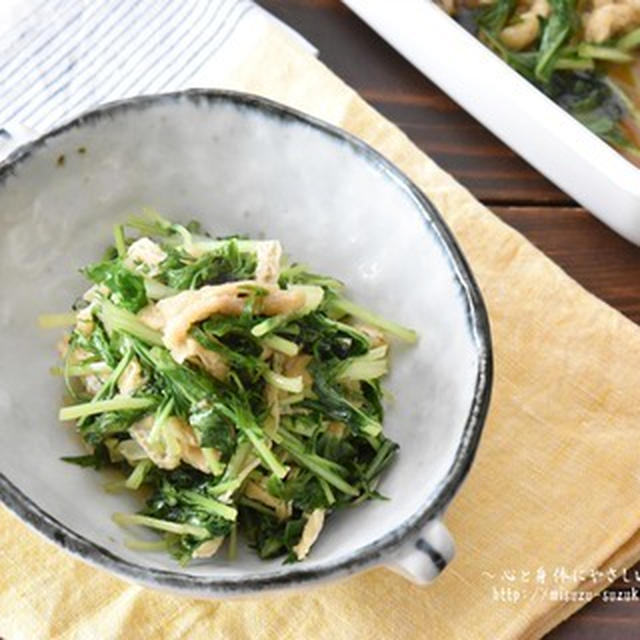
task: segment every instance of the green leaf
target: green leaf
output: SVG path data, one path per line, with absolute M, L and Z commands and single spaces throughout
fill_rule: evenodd
M 257 260 L 254 253 L 239 251 L 236 240 L 230 240 L 215 250 L 205 253 L 195 260 L 186 254 L 174 251 L 168 267 L 161 274 L 168 286 L 179 290 L 188 289 L 195 289 L 205 285 L 212 285 L 235 281 L 250 279 L 254 275 L 257 264 Z
M 538 58 L 535 70 L 535 76 L 541 82 L 546 84 L 549 80 L 554 69 L 554 65 L 561 47 L 567 42 L 573 31 L 573 0 L 548 0 L 551 9 L 551 13 L 543 29 L 538 52 Z
M 480 13 L 477 19 L 477 25 L 492 35 L 496 35 L 500 32 L 507 22 L 515 9 L 517 4 L 517 0 L 497 0 Z
M 93 453 L 85 455 L 75 456 L 66 456 L 60 458 L 62 461 L 85 468 L 92 468 L 98 471 L 109 464 L 109 457 L 107 447 L 101 445 L 95 447 Z
M 345 423 L 356 433 L 361 431 L 373 435 L 377 435 L 381 428 L 377 419 L 357 407 L 346 398 L 344 389 L 335 381 L 335 377 L 340 368 L 333 363 L 321 363 L 314 361 L 308 367 L 313 380 L 313 390 L 317 399 L 304 400 L 301 404 L 308 408 L 317 410 L 329 420 Z
M 176 398 L 176 405 L 190 407 L 202 401 L 210 400 L 217 397 L 220 387 L 210 376 L 186 363 L 179 364 L 174 360 L 166 349 L 159 347 L 154 347 L 150 349 L 146 349 L 140 345 L 136 345 L 136 350 L 144 361 L 153 367 L 154 373 L 160 377 Z
M 90 264 L 81 271 L 94 283 L 104 285 L 110 289 L 109 299 L 115 304 L 134 313 L 135 313 L 148 304 L 143 276 L 134 273 L 125 267 L 120 260 L 115 260 Z
M 485 30 L 480 30 L 480 38 L 493 50 L 508 64 L 519 73 L 532 82 L 536 83 L 535 74 L 535 68 L 539 57 L 537 51 L 524 51 L 516 52 L 509 49 L 502 44 L 498 37 Z
M 223 460 L 228 460 L 235 449 L 237 440 L 234 425 L 227 417 L 208 404 L 196 405 L 192 407 L 189 417 L 189 422 L 198 434 L 200 443 L 202 447 L 214 448 L 220 452 Z
M 97 445 L 107 438 L 117 434 L 126 433 L 129 428 L 134 422 L 138 420 L 146 413 L 146 408 L 141 411 L 113 411 L 100 414 L 92 417 L 79 426 L 78 430 L 86 443 L 90 445 Z
M 282 270 L 279 279 L 279 285 L 284 288 L 291 284 L 300 284 L 320 286 L 327 291 L 338 293 L 344 288 L 344 284 L 338 280 L 330 277 L 309 272 L 303 265 L 295 264 Z
M 607 140 L 624 142 L 627 138 L 620 125 L 626 111 L 624 106 L 603 77 L 593 72 L 565 72 L 554 74 L 547 90 L 549 96 L 595 134 Z

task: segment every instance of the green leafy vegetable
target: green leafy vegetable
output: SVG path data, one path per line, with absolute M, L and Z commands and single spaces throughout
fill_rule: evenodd
M 195 289 L 205 285 L 212 285 L 248 279 L 254 275 L 257 263 L 255 254 L 248 252 L 240 252 L 236 240 L 231 240 L 219 248 L 203 255 L 197 259 L 193 259 L 183 252 L 174 250 L 171 253 L 161 277 L 169 287 L 176 289 Z
M 121 307 L 135 313 L 145 306 L 148 302 L 143 278 L 127 268 L 118 259 L 91 264 L 83 269 L 83 273 L 95 284 L 103 285 L 109 289 L 112 302 Z
M 477 25 L 492 35 L 496 35 L 504 26 L 516 7 L 517 3 L 516 0 L 498 0 L 477 16 Z
M 538 50 L 538 55 L 535 70 L 535 75 L 537 79 L 544 83 L 548 82 L 554 69 L 554 63 L 562 46 L 571 35 L 572 27 L 572 0 L 548 0 L 551 8 L 551 14 L 543 30 Z
M 517 50 L 508 46 L 502 38 L 502 29 L 517 25 L 522 15 L 522 6 L 512 0 L 495 0 L 487 5 L 470 8 L 462 5 L 456 8 L 455 15 L 462 25 L 477 36 L 499 55 L 514 69 L 603 140 L 632 156 L 640 156 L 638 141 L 632 138 L 625 123 L 632 122 L 640 126 L 639 111 L 633 105 L 633 100 L 615 80 L 611 66 L 622 67 L 634 64 L 638 59 L 631 51 L 640 45 L 640 28 L 599 45 L 586 41 L 581 19 L 586 6 L 573 0 L 547 0 L 550 12 L 548 18 L 538 17 L 540 27 L 532 42 Z M 640 92 L 634 99 L 640 100 Z
M 390 336 L 412 343 L 417 334 L 346 299 L 342 282 L 295 264 L 282 264 L 278 243 L 240 238 L 211 238 L 196 224 L 181 225 L 150 212 L 113 228 L 115 246 L 99 261 L 81 270 L 94 286 L 77 301 L 75 313 L 45 317 L 42 327 L 74 325 L 63 347 L 64 364 L 59 369 L 74 403 L 59 410 L 60 420 L 73 420 L 89 454 L 64 458 L 69 463 L 96 469 L 110 468 L 120 475 L 106 489 L 138 492 L 144 502 L 138 514 L 115 513 L 114 521 L 126 528 L 142 527 L 163 537 L 157 541 L 131 537 L 125 543 L 134 550 L 168 551 L 182 564 L 213 555 L 227 539 L 229 556 L 234 557 L 239 534 L 263 558 L 283 557 L 288 562 L 302 560 L 330 512 L 369 499 L 380 499 L 376 486 L 381 473 L 392 462 L 398 446 L 383 435 L 382 377 L 388 372 Z M 134 248 L 132 233 L 150 235 Z M 207 306 L 218 295 L 227 303 Z

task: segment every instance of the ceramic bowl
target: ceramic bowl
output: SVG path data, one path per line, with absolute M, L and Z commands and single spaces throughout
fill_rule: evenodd
M 16 150 L 0 167 L 0 350 L 3 355 L 0 382 L 0 499 L 24 521 L 69 552 L 124 577 L 152 586 L 209 597 L 223 597 L 303 585 L 353 573 L 378 564 L 389 566 L 422 583 L 436 577 L 453 554 L 453 544 L 440 518 L 470 468 L 488 408 L 492 362 L 488 322 L 481 296 L 463 256 L 434 206 L 401 172 L 364 143 L 338 129 L 280 105 L 253 96 L 219 91 L 191 90 L 186 92 L 137 98 L 103 106 Z M 61 379 L 50 376 L 58 335 L 37 328 L 38 314 L 65 311 L 86 286 L 77 268 L 96 258 L 110 241 L 112 224 L 142 206 L 150 206 L 177 220 L 199 219 L 216 235 L 239 233 L 280 239 L 289 253 L 315 270 L 334 275 L 347 283 L 351 298 L 419 332 L 418 346 L 393 345 L 392 375 L 385 381 L 394 398 L 387 411 L 385 429 L 401 446 L 397 460 L 385 475 L 379 490 L 390 498 L 333 513 L 307 561 L 294 564 L 260 560 L 245 548 L 234 562 L 221 556 L 182 568 L 166 554 L 134 551 L 123 546 L 124 532 L 109 519 L 114 511 L 133 511 L 140 506 L 133 496 L 104 493 L 100 474 L 65 464 L 59 457 L 81 452 L 76 434 L 56 418 L 62 395 Z

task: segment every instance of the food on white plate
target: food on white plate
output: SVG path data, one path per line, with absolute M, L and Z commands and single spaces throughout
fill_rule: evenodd
M 499 55 L 512 67 L 597 135 L 617 149 L 636 165 L 640 165 L 640 0 L 591 0 L 585 1 L 559 0 L 441 0 L 440 5 L 467 29 Z

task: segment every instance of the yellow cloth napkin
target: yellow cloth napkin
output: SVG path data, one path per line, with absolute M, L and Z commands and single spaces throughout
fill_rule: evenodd
M 332 639 L 389 638 L 471 639 L 538 638 L 582 604 L 561 601 L 562 591 L 598 591 L 616 571 L 640 558 L 640 489 L 638 405 L 640 401 L 640 332 L 637 327 L 581 288 L 516 232 L 503 224 L 326 68 L 273 28 L 230 73 L 226 86 L 265 95 L 313 113 L 364 138 L 404 170 L 438 206 L 463 247 L 483 291 L 491 319 L 495 349 L 495 386 L 491 412 L 472 472 L 445 517 L 458 545 L 457 557 L 435 584 L 422 590 L 385 569 L 376 569 L 339 583 L 301 592 L 244 601 L 214 602 L 169 595 L 131 585 L 68 556 L 33 533 L 6 511 L 0 509 L 0 636 L 7 640 L 51 638 L 97 639 L 328 638 Z

